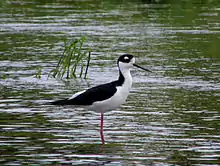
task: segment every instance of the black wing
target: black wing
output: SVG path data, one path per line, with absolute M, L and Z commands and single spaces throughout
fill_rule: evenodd
M 76 98 L 68 99 L 59 100 L 52 102 L 51 103 L 51 104 L 56 105 L 93 105 L 91 104 L 97 101 L 100 101 L 105 100 L 109 98 L 115 94 L 117 90 L 116 88 L 116 84 L 118 84 L 114 81 L 106 84 L 98 85 L 100 86 L 93 87 L 87 90 L 81 94 L 75 97 Z

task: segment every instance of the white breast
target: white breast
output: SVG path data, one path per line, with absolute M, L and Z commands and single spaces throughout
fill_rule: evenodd
M 117 89 L 116 93 L 110 98 L 102 101 L 95 102 L 88 108 L 96 112 L 104 112 L 102 113 L 113 110 L 119 107 L 120 105 L 125 103 L 130 90 L 132 85 L 132 78 L 129 70 L 128 72 L 124 73 L 125 80 L 122 86 L 115 87 L 117 88 Z

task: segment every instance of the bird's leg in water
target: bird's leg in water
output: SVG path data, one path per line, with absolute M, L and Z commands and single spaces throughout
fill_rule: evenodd
M 104 144 L 105 143 L 103 131 L 104 115 L 104 113 L 101 113 L 101 117 L 100 128 L 100 133 L 102 144 Z

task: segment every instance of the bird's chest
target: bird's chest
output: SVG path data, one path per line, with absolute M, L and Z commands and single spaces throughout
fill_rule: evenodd
M 118 105 L 124 104 L 126 100 L 132 85 L 132 80 L 130 79 L 126 79 L 128 80 L 125 80 L 124 84 L 121 86 L 116 87 L 117 89 L 117 90 L 114 96 L 113 97 L 116 103 L 118 103 Z
M 117 87 L 117 91 L 114 96 L 113 96 L 115 100 L 116 100 L 120 103 L 123 104 L 127 98 L 128 95 L 131 88 L 131 85 L 126 85 L 128 86 L 119 86 Z
M 126 100 L 132 85 L 132 83 L 130 82 L 126 82 L 121 86 L 117 86 L 116 88 L 117 90 L 114 95 L 110 98 L 103 101 L 101 101 L 93 103 L 93 105 L 89 108 L 97 112 L 106 112 L 117 108 L 122 104 L 124 104 Z

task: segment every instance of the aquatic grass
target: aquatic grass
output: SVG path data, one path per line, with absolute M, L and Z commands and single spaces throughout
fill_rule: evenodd
M 37 70 L 37 74 L 36 72 L 35 77 L 36 78 L 40 79 L 42 74 L 42 68 L 40 66 Z
M 82 47 L 87 37 L 83 36 L 79 39 L 74 39 L 69 41 L 65 40 L 64 43 L 64 50 L 55 69 L 51 70 L 50 75 L 55 78 L 61 78 L 61 80 L 64 76 L 68 79 L 73 78 L 77 78 L 77 77 L 86 79 L 90 63 L 91 55 L 91 49 L 89 48 L 86 49 Z

